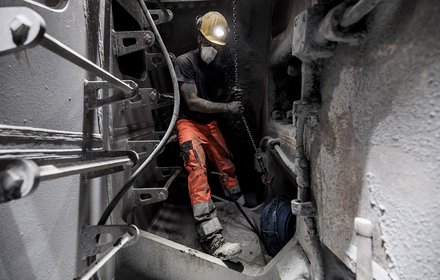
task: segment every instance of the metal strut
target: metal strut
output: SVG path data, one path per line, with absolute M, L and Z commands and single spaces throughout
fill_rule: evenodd
M 46 33 L 43 39 L 40 44 L 44 47 L 49 50 L 82 68 L 102 78 L 110 83 L 116 87 L 127 93 L 132 93 L 137 90 L 137 84 L 133 82 L 132 86 L 128 83 L 123 81 L 95 64 L 61 42 Z
M 44 19 L 38 13 L 27 7 L 2 7 L 0 10 L 0 33 L 9 34 L 12 36 L 3 36 L 2 39 L 4 39 L 0 44 L 0 55 L 6 54 L 30 47 L 39 44 L 55 54 L 100 77 L 126 93 L 131 94 L 137 90 L 137 84 L 133 82 L 129 83 L 123 81 L 97 65 L 69 47 L 48 34 L 46 32 Z

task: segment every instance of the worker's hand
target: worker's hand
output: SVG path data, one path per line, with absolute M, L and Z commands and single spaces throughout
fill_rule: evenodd
M 232 95 L 234 100 L 237 101 L 242 101 L 243 97 L 243 90 L 239 88 L 235 87 L 233 87 L 232 90 Z
M 243 106 L 241 101 L 232 101 L 234 102 L 227 103 L 228 113 L 237 114 L 241 113 L 243 110 Z

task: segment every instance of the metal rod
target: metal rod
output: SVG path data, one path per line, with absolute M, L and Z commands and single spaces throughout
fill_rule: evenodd
M 129 233 L 125 233 L 122 237 L 115 242 L 112 247 L 106 250 L 101 256 L 82 272 L 80 276 L 74 279 L 75 280 L 86 280 L 91 278 L 109 259 L 117 252 L 127 243 L 132 239 L 135 237 Z
M 271 144 L 270 143 L 270 142 L 275 139 L 270 138 L 268 141 L 269 150 L 270 152 L 278 163 L 282 166 L 287 173 L 288 176 L 290 180 L 296 184 L 296 178 L 297 176 L 294 171 L 295 169 L 295 164 L 291 161 L 289 159 L 279 145 L 279 143 Z
M 49 180 L 53 179 L 81 173 L 96 171 L 107 169 L 119 166 L 129 165 L 133 164 L 132 160 L 128 156 L 114 159 L 94 161 L 90 161 L 82 163 L 65 166 L 61 166 L 49 165 L 40 166 L 40 180 Z
M 177 169 L 173 174 L 167 181 L 163 188 L 163 189 L 168 190 L 171 185 L 176 178 L 180 175 L 181 171 L 181 169 Z
M 128 84 L 124 82 L 107 71 L 98 66 L 66 45 L 51 36 L 46 33 L 43 38 L 40 44 L 47 49 L 62 57 L 80 67 L 98 76 L 107 81 L 116 87 L 127 93 L 132 93 L 137 89 L 132 87 Z

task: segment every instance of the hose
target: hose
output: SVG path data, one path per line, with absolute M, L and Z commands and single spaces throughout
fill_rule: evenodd
M 174 106 L 171 121 L 164 136 L 151 154 L 131 176 L 114 197 L 108 205 L 101 216 L 98 225 L 104 225 L 112 212 L 116 206 L 141 173 L 151 162 L 158 154 L 166 143 L 171 134 L 176 122 L 180 104 L 180 97 L 177 79 L 169 54 L 165 46 L 156 26 L 155 25 L 151 15 L 143 0 L 139 0 L 139 2 L 148 22 L 154 33 L 157 41 L 165 58 L 166 63 L 170 73 L 173 86 L 174 96 Z

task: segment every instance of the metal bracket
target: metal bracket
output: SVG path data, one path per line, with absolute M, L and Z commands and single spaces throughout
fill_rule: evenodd
M 148 28 L 149 24 L 142 10 L 138 1 L 117 0 L 118 3 L 136 20 L 143 29 Z M 172 20 L 174 14 L 169 10 L 167 10 L 168 16 L 166 16 L 164 12 L 160 9 L 148 9 L 153 18 L 155 25 L 158 25 Z
M 133 205 L 139 207 L 148 205 L 160 202 L 166 200 L 168 197 L 168 190 L 171 185 L 176 178 L 181 174 L 181 167 L 171 168 L 169 169 L 174 169 L 174 173 L 167 177 L 168 179 L 163 188 L 133 188 L 132 191 L 131 197 Z
M 117 56 L 121 56 L 138 51 L 143 50 L 148 47 L 150 47 L 154 44 L 155 40 L 154 34 L 150 31 L 131 31 L 117 32 L 112 29 L 113 54 Z
M 163 201 L 167 199 L 168 197 L 168 190 L 167 190 L 163 188 L 133 188 L 132 190 L 132 194 L 134 202 L 134 205 L 139 207 L 148 205 Z
M 155 89 L 154 91 L 150 92 L 149 97 L 152 103 L 152 109 L 162 108 L 163 107 L 168 106 L 172 106 L 174 103 L 174 97 L 173 95 L 165 94 L 158 93 Z
M 315 217 L 317 212 L 316 209 L 315 205 L 311 202 L 301 202 L 301 200 L 297 199 L 291 201 L 291 209 L 293 214 L 297 216 L 308 217 Z
M 99 254 L 112 247 L 115 240 L 119 239 L 127 232 L 135 237 L 126 243 L 124 247 L 127 247 L 135 244 L 139 236 L 139 231 L 137 227 L 133 225 L 87 225 L 82 228 L 80 246 L 82 259 Z M 109 234 L 115 239 L 105 244 L 97 244 L 98 237 L 104 234 Z
M 142 107 L 151 105 L 150 104 L 149 97 L 151 94 L 155 94 L 156 90 L 153 88 L 140 88 L 139 90 L 138 88 L 138 93 L 135 97 L 124 100 L 121 105 L 121 111 L 127 110 L 131 110 Z
M 172 106 L 174 104 L 173 97 L 169 98 L 165 98 L 169 96 L 167 95 L 161 94 L 157 92 L 155 88 L 139 88 L 137 96 L 123 101 L 122 102 L 120 110 L 123 111 L 127 110 L 131 110 L 142 107 L 146 107 L 149 109 L 156 109 L 168 106 Z
M 113 103 L 132 98 L 136 98 L 139 93 L 139 88 L 131 93 L 126 93 L 118 90 L 111 84 L 106 81 L 91 81 L 85 80 L 84 85 L 84 105 L 86 110 L 90 110 Z M 112 96 L 105 98 L 98 98 L 97 96 L 98 90 L 102 89 L 112 89 L 115 91 Z M 137 87 L 136 83 L 130 80 L 125 80 L 125 82 L 135 87 Z
M 162 53 L 151 53 L 145 52 L 146 66 L 147 64 L 148 70 L 152 70 L 157 68 L 159 67 L 166 66 L 166 61 Z M 175 62 L 176 57 L 173 53 L 169 53 L 171 61 Z
M 173 14 L 171 10 L 167 9 L 168 15 L 164 15 L 166 14 L 160 9 L 149 9 L 149 11 L 152 17 L 155 24 L 156 25 L 162 24 L 163 23 L 170 22 L 173 18 Z
M 0 10 L 0 39 L 0 55 L 2 55 L 33 46 L 39 43 L 43 39 L 45 32 L 45 21 L 40 15 L 31 9 L 26 7 L 2 7 Z

